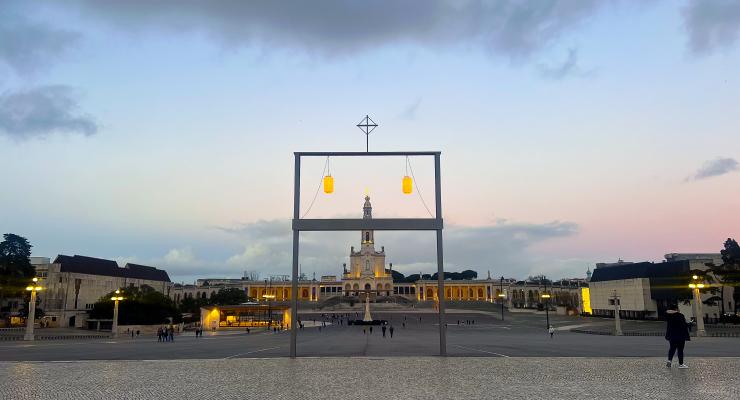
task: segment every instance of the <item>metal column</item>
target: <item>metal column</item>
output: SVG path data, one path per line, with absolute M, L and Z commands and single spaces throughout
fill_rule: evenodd
M 438 274 L 438 319 L 440 334 L 440 356 L 446 356 L 446 329 L 445 306 L 444 277 L 443 254 L 443 245 L 442 230 L 440 226 L 436 231 L 437 258 Z M 436 214 L 435 216 L 438 221 L 442 221 L 441 196 L 441 181 L 440 158 L 440 154 L 435 154 L 434 158 L 435 166 L 435 192 Z
M 299 245 L 300 233 L 294 226 L 293 231 L 293 248 L 292 271 L 291 306 L 291 327 L 290 350 L 290 357 L 295 359 L 296 353 L 298 316 L 297 309 L 298 304 L 297 300 L 298 294 L 298 274 L 299 252 Z M 294 188 L 294 213 L 293 217 L 295 221 L 300 218 L 300 156 L 295 155 Z

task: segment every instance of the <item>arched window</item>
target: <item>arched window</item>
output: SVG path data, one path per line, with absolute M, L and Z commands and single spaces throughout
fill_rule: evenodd
M 366 291 L 367 290 L 371 290 L 371 285 L 368 283 L 366 283 L 364 287 Z
M 433 292 L 432 288 L 427 288 L 427 289 L 426 293 L 427 291 L 426 297 L 428 298 L 432 298 L 433 296 Z
M 304 298 L 308 298 L 309 297 L 308 290 L 309 289 L 303 289 L 302 294 L 302 295 Z
M 345 286 L 345 290 L 348 291 L 350 290 L 351 286 L 348 282 Z
M 478 290 L 478 297 L 481 298 L 483 297 L 483 290 L 484 289 L 480 288 Z

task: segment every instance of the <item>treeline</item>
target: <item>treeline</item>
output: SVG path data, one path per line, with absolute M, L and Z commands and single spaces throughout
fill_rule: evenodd
M 177 323 L 182 321 L 182 313 L 193 313 L 196 319 L 200 317 L 200 307 L 212 305 L 228 305 L 244 303 L 250 299 L 243 290 L 236 288 L 223 288 L 206 298 L 184 298 L 179 304 L 158 291 L 147 285 L 127 288 L 121 292 L 124 300 L 119 302 L 119 324 L 123 325 L 156 324 L 167 323 L 171 321 Z M 89 314 L 92 319 L 107 319 L 112 318 L 114 303 L 110 298 L 115 294 L 111 292 L 95 303 Z
M 386 272 L 392 272 L 392 275 L 394 283 L 412 283 L 421 279 L 424 280 L 438 280 L 438 273 L 430 274 L 412 274 L 407 276 L 397 271 L 386 270 Z M 476 279 L 478 275 L 476 271 L 470 270 L 465 270 L 461 272 L 445 272 L 444 275 L 445 280 L 465 280 Z

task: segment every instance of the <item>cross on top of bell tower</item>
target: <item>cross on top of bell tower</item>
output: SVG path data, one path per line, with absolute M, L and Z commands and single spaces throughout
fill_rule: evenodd
M 372 206 L 370 202 L 370 198 L 368 194 L 365 197 L 365 202 L 363 208 L 363 218 L 366 219 L 372 219 Z

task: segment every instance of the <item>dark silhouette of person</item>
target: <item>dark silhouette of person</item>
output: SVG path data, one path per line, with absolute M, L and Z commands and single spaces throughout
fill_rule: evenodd
M 392 325 L 391 325 L 389 329 L 390 337 L 391 338 L 393 338 L 394 329 Z
M 382 336 L 385 337 L 386 337 L 386 326 L 382 326 Z
M 668 359 L 666 363 L 666 367 L 671 367 L 674 354 L 678 353 L 679 368 L 684 369 L 689 367 L 684 364 L 684 347 L 686 341 L 690 341 L 690 337 L 687 324 L 684 315 L 679 312 L 677 304 L 671 304 L 666 313 L 666 330 L 665 339 L 669 341 L 669 348 Z

